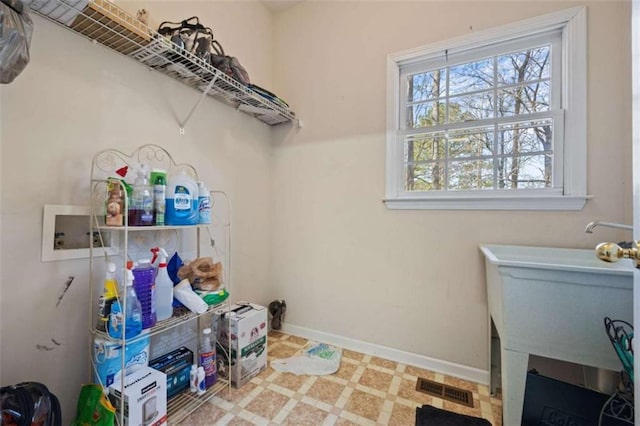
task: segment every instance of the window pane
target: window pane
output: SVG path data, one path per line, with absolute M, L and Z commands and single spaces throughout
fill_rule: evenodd
M 449 132 L 449 158 L 455 158 L 490 156 L 494 153 L 494 136 L 493 127 L 462 129 Z
M 470 92 L 489 89 L 493 86 L 493 59 L 480 60 L 482 61 L 473 62 L 455 66 L 449 69 L 449 94 L 452 95 L 462 94 Z
M 444 133 L 434 133 L 430 134 L 425 134 L 409 136 L 405 139 L 405 163 L 417 162 L 444 159 L 445 153 L 445 140 Z
M 551 187 L 552 155 L 534 155 L 536 156 L 505 157 L 498 160 L 498 187 L 505 189 L 526 189 L 547 188 Z
M 497 63 L 498 85 L 513 84 L 550 78 L 550 67 L 551 49 L 549 45 L 532 49 L 500 56 L 497 59 Z
M 510 155 L 526 153 L 546 152 L 551 153 L 553 148 L 552 119 L 504 124 L 499 126 L 498 150 L 498 154 L 505 154 Z
M 453 190 L 474 190 L 493 189 L 493 160 L 489 159 L 480 159 L 469 161 L 453 161 L 450 163 L 449 172 L 448 189 Z
M 458 122 L 468 121 L 491 118 L 494 118 L 493 103 L 493 91 L 488 91 L 466 96 L 462 96 L 451 98 L 449 102 L 449 122 L 453 123 Z
M 441 124 L 443 124 L 445 120 L 445 103 L 441 101 L 436 101 L 432 102 L 427 102 L 421 103 L 407 107 L 407 122 L 406 124 L 407 128 L 415 128 L 426 127 Z
M 438 98 L 444 96 L 445 86 L 445 70 L 443 69 L 407 76 L 407 98 L 409 102 L 423 101 Z
M 546 82 L 541 82 L 528 85 L 505 88 L 498 91 L 498 116 L 509 116 L 546 111 L 550 111 L 550 86 L 548 81 Z
M 405 191 L 423 191 L 440 190 L 444 189 L 445 169 L 445 162 L 436 162 L 433 163 L 407 164 L 405 170 Z

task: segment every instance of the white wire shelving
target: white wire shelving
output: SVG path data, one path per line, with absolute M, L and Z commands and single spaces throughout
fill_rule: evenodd
M 216 312 L 229 311 L 230 305 L 228 298 L 208 307 L 207 311 L 200 313 L 174 310 L 174 315 L 168 319 L 158 322 L 138 336 L 126 340 L 113 338 L 107 332 L 97 330 L 96 323 L 97 315 L 95 303 L 100 293 L 101 270 L 97 265 L 102 262 L 114 262 L 121 270 L 123 276 L 126 262 L 132 260 L 132 253 L 139 253 L 142 246 L 147 253 L 150 247 L 160 246 L 162 241 L 173 243 L 176 252 L 179 246 L 177 234 L 195 233 L 195 241 L 185 237 L 184 245 L 189 245 L 197 258 L 201 256 L 210 256 L 223 263 L 224 287 L 228 294 L 231 290 L 231 208 L 228 196 L 222 191 L 210 191 L 213 205 L 211 223 L 206 225 L 158 226 L 129 226 L 127 214 L 123 216 L 123 226 L 106 226 L 105 221 L 105 202 L 107 195 L 107 184 L 117 176 L 117 171 L 122 170 L 127 175 L 129 168 L 142 163 L 152 169 L 166 170 L 168 176 L 183 172 L 198 181 L 197 169 L 187 163 L 176 163 L 171 155 L 162 147 L 151 143 L 139 147 L 130 154 L 111 148 L 100 151 L 93 158 L 91 169 L 91 230 L 97 232 L 101 244 L 96 248 L 90 239 L 89 276 L 89 350 L 92 355 L 90 362 L 90 374 L 98 379 L 96 341 L 120 346 L 119 359 L 121 372 L 126 371 L 126 347 L 140 340 L 157 336 L 182 326 L 200 331 Z M 219 373 L 216 384 L 200 396 L 187 390 L 176 395 L 167 401 L 167 416 L 169 424 L 177 424 L 215 395 L 231 387 L 229 378 Z M 104 248 L 105 234 L 112 234 L 108 241 L 117 244 L 118 249 L 111 255 Z M 116 414 L 116 425 L 125 425 L 125 410 L 120 409 Z M 231 366 L 231 356 L 225 351 L 224 359 L 228 360 L 227 372 Z M 126 292 L 119 297 L 121 306 L 126 306 Z M 204 253 L 207 242 L 210 248 Z M 123 210 L 127 212 L 127 200 Z M 199 356 L 196 350 L 194 360 Z
M 202 96 L 183 121 L 179 122 L 181 133 L 186 123 L 205 97 L 210 96 L 224 102 L 241 111 L 248 114 L 269 125 L 296 121 L 295 113 L 289 109 L 264 97 L 187 51 L 177 46 L 119 7 L 107 0 L 22 0 L 37 14 L 110 49 L 135 60 L 150 68 L 175 79 L 201 92 Z

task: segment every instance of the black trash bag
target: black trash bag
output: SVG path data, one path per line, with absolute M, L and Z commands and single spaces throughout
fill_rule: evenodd
M 28 63 L 30 58 L 29 51 L 33 28 L 33 24 L 28 12 L 28 7 L 23 4 L 21 0 L 0 0 L 0 83 L 5 84 L 11 83 L 23 70 Z
M 27 426 L 34 425 L 61 426 L 61 408 L 58 398 L 52 393 L 48 389 L 44 384 L 36 382 L 23 382 L 15 385 L 0 388 L 0 401 L 1 413 L 0 424 L 5 425 Z

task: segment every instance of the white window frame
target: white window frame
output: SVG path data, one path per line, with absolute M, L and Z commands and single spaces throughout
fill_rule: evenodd
M 586 184 L 587 50 L 586 7 L 576 7 L 456 38 L 388 55 L 387 60 L 387 121 L 386 144 L 386 185 L 385 203 L 388 209 L 502 210 L 581 210 L 589 197 L 586 193 Z M 562 147 L 553 147 L 562 161 L 561 189 L 555 190 L 419 191 L 404 191 L 404 140 L 398 137 L 401 126 L 401 71 L 415 64 L 440 58 L 446 55 L 453 55 L 528 36 L 560 29 L 562 49 L 561 110 L 565 121 L 554 119 L 554 128 L 564 130 Z

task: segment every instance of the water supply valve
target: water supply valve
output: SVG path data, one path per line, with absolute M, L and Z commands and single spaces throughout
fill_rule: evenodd
M 633 259 L 635 263 L 636 268 L 640 268 L 640 248 L 637 241 L 633 241 L 630 248 L 623 248 L 618 244 L 610 242 L 604 242 L 597 245 L 595 250 L 598 258 L 604 261 L 615 263 L 624 258 Z

